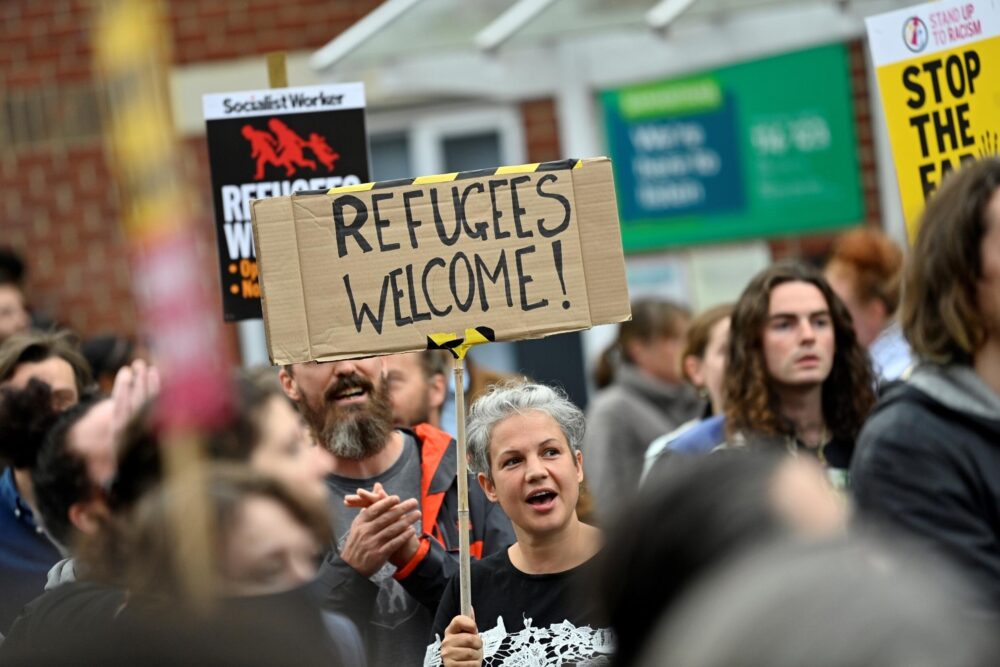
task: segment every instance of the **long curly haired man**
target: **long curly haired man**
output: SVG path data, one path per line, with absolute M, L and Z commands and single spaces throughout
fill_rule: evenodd
M 744 290 L 732 315 L 726 385 L 726 433 L 728 442 L 778 443 L 792 450 L 804 450 L 814 454 L 830 469 L 844 471 L 849 467 L 857 435 L 875 402 L 874 381 L 868 356 L 857 340 L 850 314 L 818 270 L 797 262 L 779 262 L 757 274 Z

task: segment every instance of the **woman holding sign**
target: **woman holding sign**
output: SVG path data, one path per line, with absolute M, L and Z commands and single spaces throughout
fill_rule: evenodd
M 459 588 L 457 577 L 447 586 L 435 618 L 433 643 L 427 649 L 424 665 L 503 665 L 509 658 L 530 652 L 533 664 L 585 664 L 608 657 L 614 648 L 610 630 L 593 626 L 595 609 L 584 597 L 574 595 L 574 584 L 585 579 L 602 544 L 601 531 L 578 520 L 576 505 L 583 476 L 582 457 L 579 447 L 586 426 L 582 412 L 557 390 L 538 384 L 509 384 L 496 386 L 471 407 L 466 435 L 472 464 L 487 498 L 499 504 L 512 521 L 517 540 L 510 548 L 471 564 L 472 603 L 475 618 L 459 615 Z

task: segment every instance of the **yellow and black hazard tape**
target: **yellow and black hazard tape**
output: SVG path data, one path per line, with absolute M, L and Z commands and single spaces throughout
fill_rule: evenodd
M 495 341 L 495 333 L 492 328 L 484 326 L 466 329 L 464 337 L 460 337 L 453 333 L 439 333 L 427 335 L 427 350 L 441 349 L 448 350 L 457 359 L 464 359 L 466 353 L 472 346 Z
M 366 191 L 404 186 L 444 183 L 467 179 L 484 177 L 488 176 L 563 170 L 580 168 L 584 164 L 583 160 L 571 159 L 565 160 L 505 166 L 476 170 L 424 176 L 342 186 L 324 190 L 301 191 L 294 194 L 301 195 L 308 195 L 325 194 L 332 195 Z

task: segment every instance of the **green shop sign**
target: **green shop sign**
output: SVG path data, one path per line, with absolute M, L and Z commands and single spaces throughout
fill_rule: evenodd
M 626 87 L 601 93 L 608 144 L 614 167 L 625 251 L 633 251 L 777 235 L 798 234 L 853 225 L 865 218 L 846 47 L 831 45 L 735 65 L 685 78 Z

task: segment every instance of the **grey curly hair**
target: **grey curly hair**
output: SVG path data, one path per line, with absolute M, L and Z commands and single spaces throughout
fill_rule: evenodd
M 490 391 L 475 401 L 469 412 L 466 435 L 470 464 L 474 472 L 483 473 L 492 482 L 489 451 L 493 428 L 502 421 L 513 415 L 535 410 L 545 413 L 554 419 L 567 439 L 571 452 L 575 456 L 583 439 L 585 428 L 585 418 L 583 412 L 569 400 L 565 392 L 560 389 L 541 384 L 529 383 L 522 380 L 498 384 L 492 387 Z

